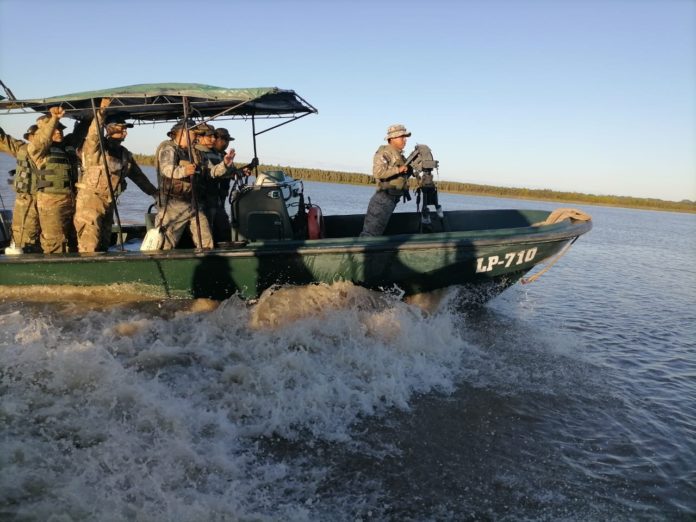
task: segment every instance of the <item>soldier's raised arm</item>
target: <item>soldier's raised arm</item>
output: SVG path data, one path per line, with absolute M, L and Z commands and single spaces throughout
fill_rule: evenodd
M 103 126 L 104 116 L 105 109 L 110 105 L 111 101 L 109 98 L 103 98 L 100 104 L 100 108 L 97 112 L 97 119 L 93 118 L 89 126 L 82 148 L 82 159 L 84 167 L 97 166 L 102 166 L 102 161 L 100 143 L 100 130 Z
M 17 152 L 19 148 L 25 144 L 25 142 L 17 139 L 5 133 L 5 132 L 0 126 L 0 152 L 5 152 L 15 157 L 17 156 Z
M 50 107 L 50 115 L 45 115 L 37 119 L 38 128 L 34 135 L 34 138 L 28 146 L 28 152 L 31 159 L 40 167 L 43 165 L 45 156 L 46 156 L 53 142 L 52 137 L 54 131 L 58 125 L 62 125 L 59 120 L 65 113 L 63 109 L 59 107 Z

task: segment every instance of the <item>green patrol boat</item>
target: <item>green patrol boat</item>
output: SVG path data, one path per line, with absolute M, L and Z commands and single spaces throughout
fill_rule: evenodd
M 182 248 L 166 251 L 138 251 L 149 225 L 114 227 L 114 243 L 121 248 L 102 253 L 49 255 L 38 254 L 0 255 L 0 297 L 27 298 L 33 293 L 43 294 L 54 288 L 60 293 L 76 287 L 90 292 L 105 289 L 116 293 L 121 289 L 156 298 L 210 298 L 220 300 L 236 295 L 246 299 L 256 298 L 265 290 L 281 285 L 302 285 L 348 281 L 367 288 L 383 290 L 397 289 L 407 296 L 460 285 L 465 286 L 475 301 L 483 302 L 503 291 L 544 260 L 552 264 L 578 237 L 592 229 L 589 217 L 578 211 L 558 212 L 523 210 L 453 211 L 428 214 L 425 203 L 424 212 L 394 213 L 382 237 L 359 237 L 364 219 L 363 214 L 322 216 L 317 206 L 305 204 L 302 183 L 277 171 L 257 173 L 255 185 L 239 187 L 231 203 L 233 238 L 210 251 Z M 97 100 L 109 96 L 113 107 L 136 122 L 177 121 L 186 105 L 189 114 L 205 119 L 248 118 L 252 121 L 255 153 L 257 135 L 317 111 L 293 91 L 275 89 L 229 89 L 193 84 L 158 84 L 125 87 L 45 99 L 0 101 L 0 113 L 43 111 L 60 104 L 69 116 L 79 119 L 90 116 Z M 257 132 L 256 118 L 284 118 L 282 122 Z M 4 213 L 4 222 L 7 227 L 10 213 Z M 438 202 L 431 193 L 428 203 Z M 5 243 L 10 235 L 6 228 Z
M 187 249 L 148 252 L 126 251 L 86 254 L 0 256 L 0 295 L 10 287 L 32 285 L 34 289 L 56 285 L 85 287 L 115 285 L 127 285 L 155 298 L 185 298 L 200 297 L 224 299 L 236 294 L 244 298 L 256 298 L 263 291 L 276 285 L 302 285 L 323 282 L 348 281 L 373 289 L 400 289 L 406 296 L 458 285 L 466 285 L 474 300 L 482 302 L 496 295 L 517 281 L 539 263 L 558 255 L 574 240 L 591 229 L 591 222 L 567 218 L 552 224 L 542 224 L 550 216 L 548 211 L 511 210 L 444 212 L 444 220 L 452 230 L 444 232 L 437 224 L 432 232 L 418 233 L 421 220 L 420 213 L 398 213 L 393 215 L 384 236 L 365 238 L 357 237 L 362 227 L 364 215 L 325 216 L 325 238 L 310 240 L 278 239 L 242 241 L 206 251 Z M 123 234 L 132 239 L 143 238 L 146 226 L 123 227 Z

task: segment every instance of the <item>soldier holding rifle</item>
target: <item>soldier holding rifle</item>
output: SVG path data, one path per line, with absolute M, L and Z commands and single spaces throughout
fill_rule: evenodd
M 234 168 L 230 155 L 225 156 L 222 162 L 214 166 L 193 147 L 197 135 L 203 135 L 207 132 L 206 127 L 197 127 L 195 122 L 183 120 L 174 125 L 168 135 L 170 139 L 160 144 L 156 153 L 156 166 L 159 183 L 159 209 L 154 225 L 160 228 L 164 234 L 163 250 L 175 248 L 184 230 L 188 226 L 197 249 L 213 249 L 213 240 L 209 223 L 205 213 L 202 198 L 205 192 L 205 179 L 210 178 L 219 178 L 231 176 Z

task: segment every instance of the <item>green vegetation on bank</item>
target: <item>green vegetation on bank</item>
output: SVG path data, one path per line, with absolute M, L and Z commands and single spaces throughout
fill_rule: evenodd
M 624 196 L 609 196 L 588 194 L 573 192 L 565 192 L 542 189 L 511 188 L 440 180 L 438 184 L 438 190 L 442 192 L 481 196 L 521 199 L 529 199 L 575 203 L 586 203 L 590 204 L 645 209 L 696 213 L 696 202 L 687 200 L 679 202 L 667 201 L 654 198 L 640 198 Z M 359 185 L 373 185 L 372 176 L 362 173 L 331 171 L 327 170 L 271 165 L 260 165 L 259 170 L 281 170 L 296 179 L 335 183 Z M 136 161 L 141 165 L 154 166 L 154 156 L 134 154 Z M 412 179 L 413 187 L 416 181 Z

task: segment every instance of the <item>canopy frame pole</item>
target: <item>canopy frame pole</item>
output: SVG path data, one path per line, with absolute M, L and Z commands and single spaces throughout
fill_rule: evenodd
M 117 201 L 111 177 L 111 173 L 109 169 L 104 146 L 102 132 L 102 123 L 98 117 L 94 98 L 90 98 L 93 115 L 97 128 L 97 132 L 102 162 L 102 166 L 106 175 L 107 183 L 111 199 L 114 206 L 114 213 L 116 218 L 118 234 L 118 241 L 121 251 L 125 250 L 123 242 L 122 226 L 118 209 Z
M 288 120 L 270 127 L 258 132 L 259 133 L 255 133 L 255 136 L 260 135 L 264 133 L 282 126 L 293 122 L 299 120 L 299 119 L 314 113 L 309 112 L 298 116 L 296 116 L 291 119 Z
M 257 158 L 257 143 L 256 138 L 257 134 L 256 132 L 255 117 L 255 113 L 252 113 L 252 132 L 253 144 L 254 158 Z M 254 171 L 255 175 L 258 179 L 258 160 L 256 166 L 255 164 Z
M 201 173 L 195 173 L 191 178 L 191 183 L 192 203 L 195 215 L 196 229 L 198 241 L 198 248 L 202 250 L 203 248 L 201 229 L 199 211 L 198 199 L 196 191 L 196 180 L 194 176 L 201 175 Z M 189 157 L 191 163 L 195 164 L 195 159 L 193 153 L 193 147 L 191 142 L 188 124 L 188 97 L 184 96 L 182 97 L 183 107 L 183 114 L 184 118 L 183 131 L 185 134 Z

